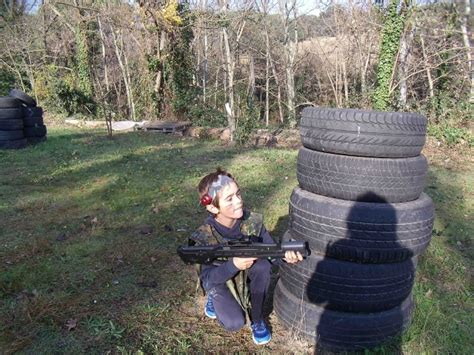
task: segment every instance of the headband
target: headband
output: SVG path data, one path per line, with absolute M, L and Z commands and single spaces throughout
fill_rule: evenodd
M 234 180 L 226 175 L 218 175 L 218 179 L 212 183 L 208 190 L 208 193 L 202 197 L 200 202 L 204 206 L 211 204 L 212 202 L 215 198 L 218 192 L 225 186 L 233 182 L 234 182 Z

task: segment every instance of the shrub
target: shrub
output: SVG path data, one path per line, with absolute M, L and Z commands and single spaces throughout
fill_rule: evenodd
M 190 108 L 189 114 L 191 120 L 194 125 L 206 127 L 213 127 L 217 128 L 222 127 L 227 127 L 227 122 L 225 114 L 213 108 L 208 106 L 199 105 L 195 105 Z
M 453 146 L 461 143 L 466 142 L 469 146 L 474 147 L 474 135 L 467 129 L 463 127 L 456 127 L 446 122 L 439 124 L 428 124 L 428 134 L 436 138 L 441 141 L 445 142 L 449 146 Z
M 15 85 L 15 78 L 12 73 L 4 69 L 0 69 L 0 96 L 5 96 L 9 94 L 10 89 L 14 87 Z
M 86 114 L 94 114 L 96 109 L 95 104 L 89 96 L 86 96 L 80 88 L 79 82 L 77 76 L 69 72 L 61 73 L 55 65 L 44 66 L 43 70 L 37 72 L 35 80 L 35 88 L 36 94 L 43 106 L 54 112 L 70 115 L 79 113 Z

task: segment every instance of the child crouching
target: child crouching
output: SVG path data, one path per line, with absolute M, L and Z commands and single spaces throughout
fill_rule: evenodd
M 250 297 L 250 313 L 252 337 L 254 342 L 258 345 L 267 344 L 271 339 L 271 334 L 263 318 L 263 306 L 270 281 L 271 263 L 265 259 L 233 257 L 227 260 L 220 260 L 210 265 L 202 265 L 200 272 L 201 283 L 208 296 L 204 312 L 207 317 L 217 319 L 226 330 L 237 331 L 243 327 L 246 319 L 244 311 L 246 304 L 245 295 L 238 291 L 232 286 L 237 284 L 244 288 L 248 286 Z M 244 209 L 244 205 L 239 186 L 230 174 L 218 168 L 216 172 L 206 175 L 200 182 L 198 188 L 201 204 L 205 206 L 210 215 L 199 229 L 190 237 L 197 245 L 220 244 L 251 237 L 251 242 L 270 243 L 275 243 L 264 226 L 262 216 Z M 285 254 L 284 260 L 288 263 L 295 263 L 303 259 L 300 253 L 290 251 Z M 236 280 L 240 277 L 241 281 Z

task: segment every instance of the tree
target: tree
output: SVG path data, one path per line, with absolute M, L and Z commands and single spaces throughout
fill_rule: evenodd
M 373 99 L 373 105 L 376 110 L 388 110 L 391 105 L 390 90 L 397 56 L 400 46 L 400 37 L 404 28 L 406 17 L 406 13 L 408 5 L 408 0 L 402 0 L 401 4 L 400 13 L 398 10 L 398 0 L 391 0 L 385 16 L 384 24 L 383 28 L 377 72 L 377 85 Z

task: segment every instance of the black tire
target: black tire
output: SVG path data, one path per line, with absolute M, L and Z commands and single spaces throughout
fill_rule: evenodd
M 47 131 L 46 126 L 42 125 L 43 126 L 29 127 L 25 127 L 24 129 L 24 133 L 25 137 L 42 137 L 46 135 L 47 133 Z
M 16 98 L 27 106 L 29 107 L 33 107 L 37 106 L 37 104 L 35 100 L 33 98 L 22 91 L 17 89 L 11 89 L 9 93 L 10 96 Z
M 0 141 L 0 149 L 19 149 L 24 148 L 27 146 L 27 142 L 26 138 L 22 138 L 24 139 L 14 140 L 4 141 Z
M 27 137 L 28 144 L 34 145 L 45 141 L 47 140 L 47 136 L 42 136 L 44 137 Z
M 297 169 L 297 177 L 301 188 L 308 191 L 325 196 L 348 200 L 366 202 L 405 202 L 417 199 L 422 193 L 428 165 L 425 157 L 421 155 L 416 157 L 399 159 L 358 157 L 332 154 L 311 150 L 303 147 L 299 150 Z
M 0 119 L 0 131 L 6 131 L 23 130 L 24 125 L 23 124 L 23 120 L 21 119 Z
M 0 97 L 0 109 L 7 108 L 16 108 L 21 107 L 21 102 L 16 99 L 12 97 L 8 96 L 3 96 L 5 97 Z
M 25 138 L 23 131 L 24 130 L 13 130 L 9 131 L 0 131 L 0 141 L 20 140 L 21 139 Z
M 25 118 L 34 117 L 40 117 L 43 115 L 43 111 L 42 107 L 36 106 L 38 107 L 25 107 L 23 110 L 24 116 Z
M 303 110 L 300 127 L 301 139 L 304 146 L 310 149 L 332 153 L 356 156 L 400 158 L 418 156 L 422 150 L 426 137 L 426 118 L 419 114 L 400 112 L 383 112 L 348 109 L 318 108 L 308 107 Z
M 434 209 L 432 201 L 426 194 L 422 193 L 419 199 L 409 202 L 392 204 L 382 203 L 355 202 L 332 198 L 314 194 L 299 188 L 295 188 L 290 199 L 289 231 L 295 239 L 307 241 L 312 251 L 338 259 L 367 263 L 384 263 L 399 262 L 420 254 L 427 248 L 431 239 L 432 229 L 434 218 Z
M 44 125 L 43 117 L 41 116 L 37 117 L 25 117 L 23 118 L 24 126 L 27 127 L 36 127 Z
M 21 108 L 2 108 L 4 109 L 0 109 L 0 119 L 19 119 L 23 118 L 23 113 Z
M 334 259 L 317 254 L 313 254 L 295 265 L 285 264 L 280 268 L 281 282 L 294 296 L 307 302 L 332 310 L 348 312 L 375 312 L 387 310 L 397 306 L 409 295 L 412 289 L 415 277 L 416 258 L 410 259 L 400 263 L 380 264 L 362 264 Z
M 398 335 L 410 325 L 414 305 L 412 295 L 408 297 L 398 306 L 386 311 L 374 313 L 353 313 L 328 310 L 313 304 L 303 302 L 288 291 L 279 281 L 274 295 L 274 308 L 277 315 L 285 327 L 305 338 L 316 343 L 318 348 L 333 351 L 358 351 L 373 348 L 387 342 L 393 337 Z

